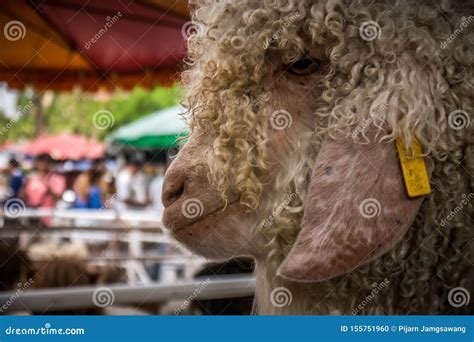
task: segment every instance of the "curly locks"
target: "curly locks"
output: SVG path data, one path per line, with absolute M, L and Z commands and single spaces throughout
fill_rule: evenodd
M 267 160 L 268 120 L 272 111 L 272 96 L 266 85 L 270 77 L 268 65 L 277 58 L 286 64 L 299 60 L 313 45 L 324 51 L 328 64 L 321 74 L 312 137 L 295 137 L 291 142 L 299 147 L 288 161 L 289 166 L 278 175 L 274 185 L 273 210 L 278 213 L 271 222 L 263 222 L 258 229 L 269 238 L 263 247 L 267 252 L 268 270 L 262 275 L 268 282 L 257 290 L 260 312 L 350 313 L 378 283 L 387 278 L 391 285 L 383 289 L 384 293 L 368 303 L 356 313 L 463 313 L 468 309 L 451 307 L 447 300 L 448 290 L 455 286 L 469 287 L 467 273 L 473 267 L 469 252 L 472 239 L 473 200 L 466 200 L 474 188 L 473 75 L 472 65 L 474 33 L 472 2 L 443 0 L 437 6 L 428 1 L 399 0 L 392 3 L 372 0 L 309 0 L 217 1 L 207 0 L 197 3 L 193 16 L 198 32 L 188 40 L 190 69 L 183 73 L 183 82 L 187 91 L 185 105 L 192 114 L 190 128 L 216 137 L 207 154 L 211 179 L 216 183 L 224 198 L 231 192 L 239 194 L 241 203 L 253 209 L 260 205 L 263 186 L 269 173 Z M 335 278 L 316 285 L 287 283 L 275 276 L 275 271 L 298 234 L 308 185 L 308 175 L 317 153 L 320 138 L 354 127 L 364 127 L 367 120 L 388 127 L 388 133 L 380 138 L 390 140 L 402 135 L 408 147 L 415 136 L 420 141 L 427 156 L 435 162 L 432 178 L 433 193 L 426 198 L 414 223 L 404 238 L 387 254 L 351 272 L 349 276 Z M 268 303 L 268 292 L 276 284 L 283 284 L 295 293 L 312 293 L 314 298 L 294 298 L 294 306 L 278 309 Z M 282 210 L 281 206 L 289 192 L 298 194 Z M 364 130 L 360 129 L 353 140 L 365 140 Z M 465 203 L 458 215 L 449 216 L 461 203 Z

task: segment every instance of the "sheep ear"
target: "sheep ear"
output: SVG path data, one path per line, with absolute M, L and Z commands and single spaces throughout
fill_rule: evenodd
M 407 194 L 394 141 L 381 143 L 374 132 L 367 143 L 355 143 L 349 136 L 336 139 L 329 138 L 324 142 L 313 168 L 301 230 L 294 245 L 278 270 L 279 276 L 296 281 L 323 281 L 348 272 L 388 251 L 399 241 L 413 222 L 425 196 L 410 198 Z M 429 189 L 429 177 L 426 171 L 426 180 Z M 420 156 L 422 164 L 426 169 L 424 159 Z

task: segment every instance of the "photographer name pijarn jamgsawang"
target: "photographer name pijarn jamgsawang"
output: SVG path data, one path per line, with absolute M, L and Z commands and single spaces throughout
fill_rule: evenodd
M 451 332 L 464 334 L 466 331 L 466 327 L 464 326 L 421 326 L 417 326 L 399 325 L 397 331 L 407 333 L 405 334 L 412 333 L 451 333 Z

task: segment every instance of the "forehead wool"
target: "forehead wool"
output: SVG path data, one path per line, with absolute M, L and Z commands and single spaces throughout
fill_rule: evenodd
M 444 40 L 450 32 L 450 26 L 444 17 L 418 2 L 412 6 L 391 6 L 364 1 L 352 1 L 347 4 L 340 1 L 274 1 L 206 1 L 198 5 L 193 17 L 198 31 L 189 40 L 189 60 L 193 66 L 182 75 L 187 91 L 186 105 L 194 112 L 190 128 L 205 131 L 216 138 L 208 154 L 211 175 L 224 195 L 230 191 L 239 193 L 243 203 L 255 209 L 262 190 L 262 181 L 267 173 L 265 141 L 268 135 L 269 103 L 269 91 L 264 85 L 272 67 L 297 60 L 303 53 L 317 45 L 325 52 L 330 65 L 321 80 L 322 94 L 318 100 L 318 109 L 314 114 L 318 123 L 315 133 L 326 134 L 358 125 L 377 114 L 377 108 L 384 107 L 385 122 L 391 127 L 390 139 L 402 134 L 408 144 L 415 134 L 428 152 L 438 153 L 443 149 L 447 134 L 452 135 L 457 132 L 446 132 L 446 110 L 470 106 L 450 94 L 452 87 L 458 95 L 472 88 L 472 71 L 453 68 L 456 63 L 467 65 L 470 59 L 461 39 L 453 41 L 450 49 L 443 49 L 435 42 Z M 445 3 L 443 10 L 449 14 L 452 8 Z M 426 27 L 430 28 L 431 39 L 426 37 Z M 363 132 L 357 138 L 364 139 Z

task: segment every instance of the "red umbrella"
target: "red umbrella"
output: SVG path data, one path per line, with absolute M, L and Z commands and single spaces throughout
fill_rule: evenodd
M 58 135 L 44 135 L 32 141 L 21 149 L 26 154 L 34 156 L 45 153 L 49 154 L 54 159 L 61 160 L 97 159 L 103 156 L 105 149 L 104 145 L 96 140 L 81 135 L 67 134 L 62 134 Z
M 23 142 L 16 142 L 9 140 L 8 140 L 1 144 L 0 145 L 0 150 L 1 152 L 8 151 L 14 152 L 17 151 L 21 151 L 22 147 L 24 147 L 25 143 Z

